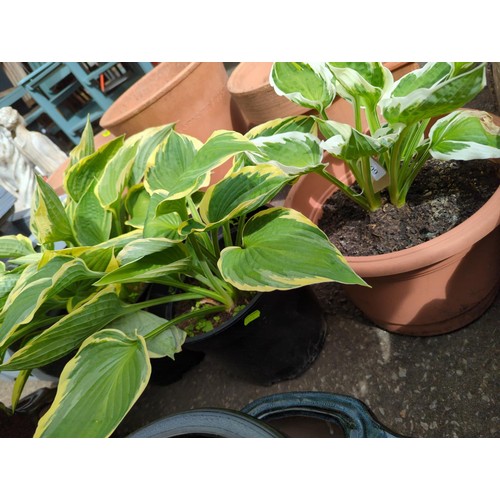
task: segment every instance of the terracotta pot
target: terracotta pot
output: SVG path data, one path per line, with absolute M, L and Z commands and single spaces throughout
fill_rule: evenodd
M 400 251 L 377 256 L 345 257 L 353 269 L 371 285 L 372 289 L 356 286 L 344 286 L 346 293 L 359 309 L 377 325 L 391 332 L 423 336 L 442 334 L 462 328 L 479 317 L 492 303 L 500 287 L 500 191 L 500 187 L 485 205 L 468 219 L 448 232 L 422 244 Z M 300 179 L 291 189 L 285 201 L 285 206 L 295 208 L 317 223 L 321 217 L 323 203 L 338 189 L 329 182 L 316 174 L 310 174 Z M 352 183 L 354 179 L 342 162 L 335 160 L 332 170 L 345 183 Z M 496 123 L 500 123 L 500 117 L 494 117 Z
M 241 111 L 247 122 L 247 129 L 270 120 L 290 116 L 311 113 L 307 109 L 295 104 L 282 96 L 278 96 L 269 83 L 269 76 L 273 62 L 241 62 L 233 71 L 227 82 L 228 89 Z M 345 101 L 337 98 L 327 111 L 328 118 L 350 124 L 354 119 L 351 107 L 344 105 Z M 418 64 L 414 62 L 393 62 L 384 64 L 393 72 L 395 80 L 409 72 L 419 68 Z

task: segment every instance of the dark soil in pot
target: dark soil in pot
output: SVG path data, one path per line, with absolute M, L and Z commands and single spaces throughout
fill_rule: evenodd
M 428 241 L 450 230 L 465 220 L 478 210 L 493 194 L 498 187 L 500 182 L 498 165 L 490 161 L 481 160 L 448 162 L 432 159 L 427 162 L 410 189 L 405 207 L 397 208 L 388 203 L 388 196 L 386 192 L 382 193 L 384 206 L 375 212 L 367 212 L 349 199 L 341 191 L 337 191 L 325 202 L 323 214 L 317 225 L 328 235 L 332 242 L 344 255 L 351 256 L 378 255 L 405 249 Z

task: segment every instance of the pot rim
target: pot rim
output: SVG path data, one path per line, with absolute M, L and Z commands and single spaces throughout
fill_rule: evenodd
M 267 64 L 273 64 L 268 62 L 240 62 L 234 69 L 228 79 L 227 86 L 229 92 L 236 97 L 241 96 L 246 96 L 251 95 L 257 92 L 268 91 L 271 87 L 269 83 L 269 79 L 260 85 L 251 88 L 247 90 L 239 90 L 239 86 L 235 84 L 239 81 L 239 78 L 244 71 L 249 70 L 256 65 Z
M 100 122 L 101 127 L 107 128 L 123 122 L 138 114 L 148 107 L 154 102 L 169 92 L 183 81 L 203 63 L 201 62 L 190 62 L 172 78 L 167 81 L 137 106 L 130 109 L 123 105 L 135 92 L 138 87 L 146 84 L 165 68 L 165 65 L 172 64 L 169 62 L 163 62 L 147 73 L 116 99 L 114 103 L 108 108 L 102 116 Z

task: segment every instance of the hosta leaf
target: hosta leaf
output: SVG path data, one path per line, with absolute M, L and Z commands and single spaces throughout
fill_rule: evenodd
M 121 136 L 105 144 L 92 154 L 81 159 L 75 164 L 67 168 L 65 172 L 64 183 L 65 192 L 77 203 L 85 193 L 90 185 L 101 176 L 107 163 L 119 150 L 122 146 L 125 138 Z
M 500 158 L 500 129 L 493 121 L 492 117 L 487 112 L 471 110 L 465 110 L 455 112 L 437 121 L 428 133 L 431 143 L 430 151 L 433 157 L 442 160 L 466 160 L 496 158 Z
M 199 208 L 201 217 L 206 224 L 218 224 L 249 212 L 264 205 L 274 197 L 290 179 L 281 169 L 273 165 L 264 165 L 245 167 L 227 176 L 216 184 L 208 188 Z
M 131 218 L 125 222 L 125 224 L 136 228 L 143 228 L 146 218 L 148 212 L 151 195 L 146 190 L 143 184 L 137 184 L 130 189 L 125 200 L 125 206 L 127 211 Z
M 136 185 L 141 181 L 147 168 L 148 162 L 153 161 L 157 151 L 158 146 L 167 139 L 170 133 L 174 129 L 174 124 L 167 124 L 167 125 L 156 127 L 151 127 L 127 139 L 126 143 L 136 141 L 138 138 L 140 141 L 138 147 L 137 154 L 131 170 L 131 174 L 128 183 L 129 187 Z
M 33 245 L 29 238 L 20 234 L 16 235 L 0 236 L 0 258 L 4 259 L 8 259 L 23 256 L 30 254 L 34 254 L 35 252 Z
M 92 155 L 95 151 L 94 137 L 92 125 L 90 121 L 90 116 L 87 116 L 86 124 L 82 133 L 81 139 L 78 145 L 73 148 L 69 155 L 70 159 L 69 167 L 77 163 L 83 158 Z
M 70 222 L 66 214 L 63 204 L 55 192 L 38 174 L 36 178 L 37 185 L 34 194 L 31 208 L 30 225 L 33 233 L 40 244 L 44 245 L 61 241 L 70 241 L 74 238 Z
M 379 129 L 373 137 L 359 132 L 354 128 L 346 124 L 335 122 L 330 120 L 326 121 L 318 120 L 320 129 L 326 140 L 321 142 L 321 147 L 334 156 L 346 160 L 357 160 L 358 158 L 377 155 L 389 149 L 399 137 L 400 128 L 386 128 Z
M 256 164 L 261 163 L 268 163 L 279 167 L 284 173 L 292 175 L 299 175 L 326 167 L 321 163 L 323 152 L 320 146 L 320 142 L 318 138 L 311 134 L 296 132 L 286 132 L 273 135 L 270 137 L 259 137 L 251 140 L 260 150 L 259 154 L 248 153 L 248 157 Z
M 245 137 L 249 139 L 253 139 L 257 137 L 267 137 L 288 132 L 301 132 L 307 134 L 316 134 L 317 128 L 315 117 L 310 116 L 292 116 L 294 117 L 278 118 L 258 125 L 246 132 Z
M 163 238 L 140 238 L 128 244 L 118 253 L 117 258 L 119 262 L 122 266 L 131 262 L 133 262 L 147 255 L 159 252 L 175 245 L 170 240 Z
M 180 352 L 186 337 L 186 332 L 175 326 L 171 326 L 164 331 L 150 339 L 146 339 L 146 343 L 148 352 L 150 358 L 161 358 L 167 356 L 174 360 L 175 354 Z M 129 334 L 137 333 L 137 335 L 144 336 L 167 322 L 167 320 L 147 311 L 136 311 L 138 312 L 126 315 L 114 321 L 107 326 L 110 328 L 117 329 Z
M 115 429 L 145 389 L 151 373 L 151 368 L 144 339 L 139 336 L 126 334 L 118 330 L 106 329 L 94 334 L 85 341 L 76 355 L 66 366 L 61 374 L 57 392 L 53 404 L 40 420 L 34 437 L 65 437 L 69 438 L 86 437 L 108 437 Z
M 133 241 L 138 238 L 142 237 L 142 230 L 138 229 L 135 229 L 129 232 L 110 239 L 99 244 L 94 247 L 97 248 L 112 248 L 116 251 L 120 251 L 125 245 Z
M 378 62 L 329 62 L 328 66 L 335 78 L 335 88 L 340 95 L 347 100 L 351 101 L 358 100 L 360 105 L 365 106 L 374 107 L 383 95 L 392 85 L 394 80 L 391 71 Z
M 421 69 L 406 75 L 397 82 L 388 96 L 379 102 L 385 119 L 390 123 L 403 123 L 408 125 L 421 120 L 445 114 L 463 106 L 476 96 L 486 84 L 485 69 L 485 63 L 453 76 L 452 74 L 453 66 L 448 63 L 430 63 Z
M 85 339 L 94 333 L 105 327 L 108 323 L 121 316 L 133 312 L 118 297 L 113 287 L 108 287 L 93 295 L 89 300 L 63 317 L 53 325 L 31 340 L 23 347 L 14 353 L 7 363 L 0 365 L 0 370 L 16 370 L 36 368 L 50 363 L 70 353 L 80 346 Z
M 182 198 L 204 185 L 208 184 L 209 172 L 194 168 L 194 158 L 201 144 L 197 139 L 171 131 L 167 140 L 162 143 L 151 163 L 146 170 L 144 184 L 149 194 L 160 192 L 167 198 L 174 199 Z
M 322 112 L 331 105 L 335 97 L 335 88 L 332 82 L 333 77 L 326 64 L 309 64 L 301 62 L 275 62 L 272 68 L 269 81 L 277 94 L 286 97 L 296 104 Z
M 18 281 L 22 272 L 22 268 L 17 268 L 0 276 L 0 309 L 2 308 L 8 296 Z
M 185 209 L 185 199 L 173 200 L 165 199 L 163 194 L 157 193 L 152 195 L 149 205 L 143 230 L 143 237 L 148 238 L 161 237 L 169 240 L 173 242 L 182 241 L 184 238 L 178 234 L 178 226 L 182 223 L 182 219 L 177 211 L 166 211 L 166 203 L 171 202 L 175 207 L 181 203 Z M 163 209 L 158 210 L 158 206 L 163 202 Z M 166 213 L 158 215 L 159 212 L 165 211 Z
M 241 290 L 266 291 L 290 289 L 312 284 L 330 281 L 353 284 L 364 284 L 363 280 L 355 274 L 339 251 L 332 245 L 325 234 L 308 219 L 297 211 L 277 207 L 265 210 L 253 216 L 244 227 L 242 247 L 228 247 L 222 250 L 218 266 L 225 280 Z
M 85 245 L 92 246 L 108 240 L 111 232 L 112 222 L 112 214 L 102 206 L 94 191 L 95 183 L 91 183 L 80 199 L 75 209 L 73 224 L 76 238 L 81 245 Z
M 160 252 L 148 255 L 138 260 L 130 262 L 103 277 L 103 278 L 94 284 L 98 286 L 106 285 L 112 283 L 127 283 L 146 282 L 170 274 L 180 272 L 189 268 L 190 261 L 184 248 L 179 245 L 175 245 Z

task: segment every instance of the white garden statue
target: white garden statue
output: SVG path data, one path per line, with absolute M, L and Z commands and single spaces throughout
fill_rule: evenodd
M 53 173 L 67 158 L 66 154 L 46 136 L 38 132 L 27 130 L 23 117 L 13 107 L 2 107 L 0 111 L 0 185 L 16 197 L 15 210 L 16 212 L 30 207 L 35 184 L 35 169 L 47 175 Z

